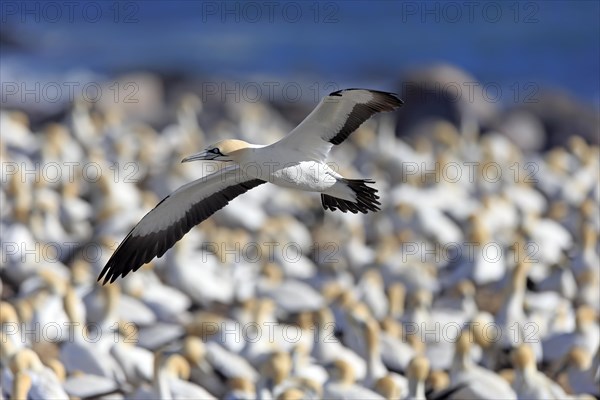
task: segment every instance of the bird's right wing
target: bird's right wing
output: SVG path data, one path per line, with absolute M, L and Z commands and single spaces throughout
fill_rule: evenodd
M 324 161 L 332 146 L 341 143 L 364 122 L 377 112 L 391 111 L 401 106 L 403 102 L 393 93 L 364 89 L 347 89 L 334 92 L 323 98 L 316 108 L 290 133 L 275 144 L 283 147 L 300 151 L 312 159 L 318 161 Z
M 136 271 L 142 265 L 150 261 L 156 256 L 160 257 L 189 231 L 193 227 L 206 219 L 229 203 L 234 198 L 259 185 L 266 182 L 262 180 L 251 178 L 245 175 L 238 166 L 232 166 L 215 173 L 191 182 L 181 187 L 165 198 L 153 209 L 144 216 L 136 226 L 132 229 L 113 254 L 98 277 L 99 282 L 104 276 L 103 284 L 113 282 L 119 276 L 123 277 L 131 271 Z

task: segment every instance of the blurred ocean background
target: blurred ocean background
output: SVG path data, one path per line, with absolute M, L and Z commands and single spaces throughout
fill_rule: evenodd
M 295 80 L 335 82 L 340 86 L 375 86 L 383 88 L 397 83 L 401 71 L 435 63 L 449 63 L 467 71 L 483 83 L 492 82 L 500 85 L 505 94 L 516 90 L 514 86 L 534 82 L 542 88 L 561 89 L 583 101 L 598 106 L 600 102 L 600 3 L 596 1 L 450 2 L 373 1 L 323 2 L 305 2 L 137 1 L 108 2 L 81 1 L 68 7 L 60 3 L 28 2 L 4 2 L 2 9 L 1 75 L 3 81 L 67 78 L 69 74 L 89 73 L 109 76 L 131 70 L 147 70 L 163 74 L 188 75 L 251 81 Z

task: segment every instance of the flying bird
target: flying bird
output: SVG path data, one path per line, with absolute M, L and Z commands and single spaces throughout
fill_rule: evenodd
M 165 198 L 141 219 L 120 244 L 99 275 L 98 282 L 104 277 L 103 284 L 115 281 L 119 276 L 123 277 L 156 257 L 160 257 L 189 231 L 194 226 L 205 220 L 236 197 L 251 189 L 268 182 L 284 187 L 319 193 L 325 210 L 359 213 L 379 210 L 380 204 L 376 189 L 367 185 L 375 182 L 367 179 L 346 179 L 328 166 L 325 161 L 332 146 L 340 144 L 365 121 L 377 112 L 392 111 L 404 104 L 394 93 L 363 89 L 347 89 L 334 92 L 323 98 L 319 104 L 300 124 L 281 140 L 269 145 L 258 145 L 239 140 L 222 140 L 208 147 L 200 153 L 184 158 L 182 162 L 209 160 L 232 163 L 219 171 L 184 185 Z

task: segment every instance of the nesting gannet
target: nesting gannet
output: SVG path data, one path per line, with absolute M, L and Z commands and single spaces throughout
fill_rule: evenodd
M 523 343 L 512 352 L 512 359 L 516 372 L 514 381 L 512 387 L 517 394 L 519 399 L 529 399 L 533 398 L 548 399 L 568 399 L 573 397 L 568 396 L 558 383 L 553 381 L 537 369 L 534 353 L 529 345 Z
M 430 370 L 430 364 L 426 357 L 420 356 L 415 356 L 411 361 L 408 367 L 407 375 L 409 380 L 409 394 L 407 399 L 414 400 L 426 400 L 425 389 L 425 382 Z
M 334 334 L 335 327 L 336 323 L 331 308 L 325 307 L 315 313 L 314 344 L 311 355 L 322 364 L 331 363 L 338 359 L 342 360 L 351 365 L 354 373 L 354 377 L 361 380 L 365 378 L 367 369 L 365 360 L 358 354 L 341 343 Z
M 13 382 L 12 397 L 16 399 L 27 399 L 30 390 L 32 385 L 32 380 L 30 376 L 23 372 L 17 372 L 14 377 Z
M 158 320 L 166 322 L 179 322 L 183 323 L 189 320 L 190 316 L 187 310 L 191 307 L 192 301 L 187 295 L 175 288 L 162 283 L 154 274 L 147 274 L 146 279 L 138 280 L 130 280 L 129 283 L 135 282 L 137 284 L 129 286 L 129 294 L 141 301 L 152 311 Z
M 290 313 L 298 313 L 304 311 L 314 311 L 322 308 L 325 304 L 321 294 L 311 286 L 299 280 L 290 278 L 284 280 L 282 270 L 274 263 L 269 263 L 263 268 L 263 272 L 266 277 L 258 281 L 256 289 L 259 297 L 266 297 L 272 299 L 284 311 Z
M 322 385 L 327 381 L 328 377 L 327 373 L 324 367 L 314 362 L 315 360 L 310 357 L 310 350 L 307 345 L 300 342 L 292 348 L 292 366 L 291 375 L 295 377 L 309 379 Z
M 333 145 L 339 145 L 364 122 L 377 112 L 392 111 L 404 104 L 395 94 L 363 89 L 348 89 L 334 92 L 324 98 L 302 123 L 281 140 L 269 145 L 257 145 L 238 140 L 223 140 L 194 155 L 184 158 L 182 162 L 205 160 L 228 162 L 232 164 L 214 173 L 184 185 L 163 200 L 132 229 L 114 253 L 100 274 L 99 279 L 105 278 L 103 283 L 115 281 L 118 276 L 123 277 L 157 256 L 161 256 L 192 228 L 225 206 L 236 197 L 259 185 L 269 182 L 285 187 L 321 193 L 322 206 L 326 209 L 365 213 L 379 210 L 377 190 L 367 185 L 374 182 L 370 180 L 344 178 L 325 163 L 328 154 Z
M 68 395 L 72 398 L 119 398 L 119 385 L 112 379 L 101 376 L 90 374 L 77 373 L 72 375 L 64 382 L 63 386 Z
M 397 321 L 387 317 L 382 324 L 383 329 L 380 334 L 381 350 L 381 357 L 384 364 L 389 371 L 400 372 L 405 371 L 410 361 L 424 346 L 424 345 L 416 335 L 409 335 L 404 339 L 405 333 L 401 324 Z M 412 347 L 414 343 L 416 346 Z
M 68 398 L 58 378 L 52 369 L 43 365 L 38 354 L 28 348 L 21 348 L 12 358 L 9 363 L 9 367 L 12 374 L 12 378 L 19 382 L 9 382 L 11 375 L 3 375 L 3 385 L 6 384 L 8 388 L 13 384 L 16 391 L 11 398 Z M 30 382 L 23 382 L 21 373 L 30 376 Z M 28 392 L 27 397 L 17 397 L 23 392 Z
M 134 394 L 129 397 L 136 399 L 158 398 L 165 399 L 216 399 L 207 390 L 195 384 L 188 381 L 190 374 L 190 366 L 184 357 L 178 354 L 173 354 L 169 356 L 162 352 L 156 352 L 154 359 L 154 377 L 151 388 L 146 385 L 140 386 Z
M 15 347 L 15 349 L 19 349 L 27 343 L 23 339 L 21 332 L 24 327 L 18 317 L 16 309 L 12 304 L 2 301 L 0 304 L 0 331 L 3 334 L 2 339 L 4 344 L 7 340 L 9 342 L 8 346 Z M 2 361 L 9 353 L 3 349 L 3 353 L 0 359 Z
M 573 346 L 579 346 L 586 350 L 589 354 L 594 354 L 598 349 L 600 345 L 600 328 L 597 323 L 597 316 L 595 310 L 589 306 L 585 305 L 580 305 L 575 312 L 575 330 L 572 332 L 564 332 L 553 335 L 549 335 L 542 340 L 543 358 L 545 362 L 555 363 L 566 356 Z
M 365 399 L 384 399 L 379 394 L 369 389 L 355 383 L 355 378 L 354 371 L 351 364 L 346 361 L 338 359 L 328 366 L 330 370 L 330 380 L 324 387 L 324 398 Z
M 252 400 L 257 398 L 256 393 L 256 389 L 253 381 L 249 379 L 245 378 L 232 378 L 227 384 L 227 390 L 226 394 L 221 398 L 224 400 Z
M 471 357 L 471 340 L 470 335 L 467 331 L 463 331 L 456 342 L 456 347 L 453 361 L 449 371 L 450 378 L 452 386 L 457 386 L 461 384 L 467 384 L 455 392 L 452 398 L 459 399 L 473 398 L 482 399 L 516 399 L 517 397 L 515 393 L 507 382 L 497 374 L 474 363 Z
M 151 381 L 153 376 L 153 369 L 152 369 L 154 354 L 150 351 L 144 348 L 137 346 L 137 341 L 138 335 L 136 326 L 129 322 L 119 322 L 118 335 L 113 334 L 115 344 L 110 348 L 109 352 L 123 371 L 127 382 L 135 386 L 139 386 L 143 381 Z
M 376 269 L 368 269 L 363 275 L 359 281 L 357 287 L 361 300 L 367 305 L 375 319 L 379 321 L 383 319 L 388 312 L 388 302 L 384 288 L 384 282 L 380 272 Z
M 212 341 L 205 343 L 199 338 L 194 336 L 188 336 L 184 342 L 183 350 L 184 356 L 192 368 L 190 377 L 192 381 L 200 385 L 216 396 L 221 397 L 225 394 L 223 384 L 223 380 L 238 378 L 248 379 L 253 382 L 258 379 L 258 373 L 246 360 L 237 354 L 226 349 L 216 342 Z
M 292 369 L 292 361 L 289 353 L 281 351 L 276 351 L 267 356 L 267 357 L 261 364 L 260 370 L 261 376 L 257 383 L 259 398 L 269 398 L 267 397 L 277 398 L 279 393 L 283 392 L 289 383 L 289 376 Z
M 109 353 L 109 346 L 114 344 L 112 338 L 106 334 L 97 336 L 93 343 L 90 338 L 88 328 L 82 315 L 82 310 L 85 309 L 82 302 L 71 287 L 68 287 L 63 298 L 64 308 L 71 324 L 68 339 L 62 345 L 60 351 L 60 360 L 64 365 L 69 374 L 79 371 L 89 374 L 102 376 L 112 379 L 117 382 L 121 383 L 126 380 L 125 374 L 118 363 Z
M 583 347 L 574 346 L 569 352 L 565 358 L 561 371 L 565 374 L 566 382 L 565 388 L 571 393 L 578 395 L 585 394 L 589 394 L 598 398 L 600 395 L 600 388 L 599 381 L 596 377 L 597 368 L 594 368 L 592 354 L 588 353 Z M 560 376 L 557 380 L 560 380 Z

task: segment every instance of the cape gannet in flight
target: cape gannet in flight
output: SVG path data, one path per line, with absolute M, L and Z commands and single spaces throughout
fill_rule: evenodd
M 161 201 L 157 206 L 145 215 L 120 244 L 99 275 L 99 281 L 104 277 L 103 284 L 115 281 L 118 276 L 124 276 L 156 257 L 160 257 L 192 228 L 226 205 L 236 197 L 259 185 L 269 182 L 285 187 L 320 193 L 324 209 L 366 213 L 379 210 L 380 201 L 375 188 L 367 186 L 373 180 L 346 179 L 329 167 L 325 162 L 331 147 L 341 143 L 364 122 L 377 112 L 394 110 L 404 104 L 395 94 L 365 89 L 347 89 L 334 92 L 325 97 L 319 104 L 298 126 L 282 139 L 270 145 L 257 145 L 238 140 L 222 140 L 199 153 L 185 158 L 182 162 L 201 160 L 224 161 L 232 164 L 219 171 L 184 185 Z

